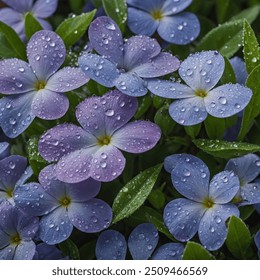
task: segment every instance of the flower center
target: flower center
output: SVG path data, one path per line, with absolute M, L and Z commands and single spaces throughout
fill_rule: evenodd
M 206 198 L 203 202 L 203 203 L 206 209 L 207 208 L 212 208 L 213 207 L 215 203 L 214 202 L 211 198 Z
M 152 17 L 156 20 L 160 20 L 163 19 L 163 13 L 159 10 L 155 10 L 151 12 Z
M 65 196 L 66 197 L 61 198 L 59 201 L 61 205 L 61 206 L 66 207 L 71 203 L 71 202 L 70 198 Z
M 111 141 L 111 137 L 107 135 L 103 136 L 99 138 L 98 139 L 98 145 L 100 146 L 109 145 Z
M 207 96 L 208 92 L 206 90 L 202 89 L 196 89 L 195 91 L 195 95 L 203 98 Z
M 12 244 L 19 245 L 21 241 L 21 239 L 19 235 L 20 234 L 15 234 L 17 235 L 12 236 L 11 241 Z
M 9 187 L 8 188 L 7 186 L 6 191 L 7 196 L 11 198 L 12 196 L 13 198 L 13 189 Z
M 38 91 L 45 88 L 46 84 L 44 81 L 37 81 L 37 83 L 35 85 L 35 90 Z

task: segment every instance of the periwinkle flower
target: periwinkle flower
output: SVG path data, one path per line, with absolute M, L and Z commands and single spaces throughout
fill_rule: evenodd
M 232 171 L 238 176 L 240 184 L 240 188 L 234 199 L 235 202 L 239 203 L 240 206 L 245 205 L 250 205 L 260 203 L 260 184 L 255 181 L 260 173 L 260 159 L 257 155 L 253 154 L 248 154 L 238 158 L 234 158 L 229 160 L 226 165 L 225 170 Z
M 176 99 L 169 107 L 169 112 L 172 118 L 179 124 L 188 126 L 195 125 L 204 121 L 208 114 L 218 118 L 225 118 L 236 114 L 244 109 L 249 102 L 252 96 L 252 90 L 239 84 L 226 84 L 215 87 L 223 74 L 225 66 L 224 58 L 216 51 L 204 51 L 198 53 L 192 54 L 182 62 L 178 71 L 181 78 L 185 81 L 187 85 L 169 81 L 164 81 L 152 80 L 148 82 L 148 89 L 153 93 L 162 97 Z
M 224 171 L 217 174 L 210 180 L 210 176 L 209 169 L 202 160 L 194 156 L 186 154 L 177 154 L 165 158 L 165 169 L 170 172 L 173 184 L 175 188 L 185 198 L 178 198 L 173 200 L 167 204 L 164 210 L 164 220 L 165 224 L 173 236 L 178 240 L 184 242 L 190 240 L 197 232 L 202 245 L 209 250 L 218 250 L 223 244 L 227 235 L 226 221 L 231 215 L 239 216 L 239 211 L 237 207 L 230 202 L 239 190 L 239 181 L 237 176 L 232 171 Z
M 35 250 L 36 246 L 33 240 L 37 232 L 39 223 L 38 218 L 33 217 L 29 217 L 5 200 L 4 202 L 0 203 L 0 260 L 30 260 L 34 258 Z
M 254 238 L 255 243 L 258 250 L 258 257 L 260 260 L 260 229 L 256 234 Z
M 171 242 L 162 245 L 156 249 L 151 258 L 153 260 L 181 260 L 182 258 L 183 253 L 184 249 L 184 245 L 180 243 Z
M 1 160 L 9 155 L 10 150 L 10 146 L 8 142 L 0 142 L 0 160 Z
M 242 84 L 240 85 L 245 85 L 248 75 L 246 68 L 246 67 L 245 63 L 243 59 L 237 56 L 234 56 L 229 60 L 231 64 L 234 71 L 237 83 Z
M 62 251 L 58 249 L 55 245 L 51 245 L 44 243 L 38 243 L 36 246 L 36 251 L 33 259 L 36 260 L 60 260 L 69 259 L 63 255 Z
M 179 60 L 169 53 L 161 52 L 161 48 L 157 41 L 146 36 L 134 36 L 125 41 L 124 43 L 120 29 L 114 21 L 106 16 L 102 16 L 95 19 L 91 24 L 88 31 L 90 46 L 99 54 L 85 53 L 79 58 L 79 64 L 83 71 L 93 80 L 106 87 L 115 87 L 125 94 L 132 96 L 141 96 L 147 93 L 146 79 L 158 77 L 165 75 L 177 70 L 179 66 Z
M 161 136 L 161 131 L 158 126 L 149 121 L 138 121 L 128 122 L 134 115 L 137 109 L 138 105 L 137 99 L 123 94 L 117 90 L 113 90 L 100 97 L 91 97 L 86 99 L 77 106 L 76 111 L 76 117 L 82 128 L 73 124 L 62 124 L 52 128 L 42 135 L 39 141 L 39 151 L 42 157 L 49 162 L 57 162 L 57 168 L 56 173 L 59 180 L 66 182 L 74 183 L 82 181 L 90 177 L 99 181 L 111 181 L 119 176 L 122 172 L 125 166 L 125 159 L 120 150 L 132 153 L 143 153 L 153 148 L 157 143 Z
M 14 194 L 14 200 L 17 206 L 29 216 L 42 216 L 39 225 L 39 238 L 46 243 L 51 245 L 59 243 L 67 239 L 71 234 L 74 226 L 81 231 L 89 233 L 98 232 L 108 227 L 112 219 L 112 211 L 109 205 L 105 202 L 94 197 L 99 193 L 101 183 L 91 179 L 75 184 L 65 183 L 58 180 L 55 175 L 55 165 L 49 165 L 42 170 L 39 176 L 39 183 L 30 183 L 23 185 L 17 187 Z
M 154 0 L 156 1 L 146 0 L 139 1 L 137 0 L 127 0 L 128 8 L 128 18 L 127 22 L 130 30 L 136 34 L 141 34 L 151 36 L 156 32 L 158 33 L 161 38 L 168 42 L 180 45 L 185 45 L 196 39 L 200 32 L 200 24 L 196 15 L 192 13 L 183 11 L 191 4 L 192 0 Z
M 10 7 L 0 9 L 0 20 L 13 28 L 18 34 L 22 39 L 25 39 L 25 33 L 24 29 L 25 21 L 25 17 L 26 13 L 30 12 L 34 16 L 44 29 L 48 30 L 52 30 L 52 26 L 44 19 L 49 17 L 57 10 L 58 0 L 36 0 L 35 2 L 32 0 L 1 0 Z
M 79 68 L 69 67 L 65 67 L 58 71 L 58 70 L 65 60 L 66 52 L 65 46 L 61 38 L 53 31 L 42 30 L 33 35 L 27 45 L 27 55 L 29 63 L 18 59 L 5 59 L 0 62 L 0 92 L 8 96 L 0 98 L 0 105 L 1 109 L 0 118 L 0 124 L 4 132 L 8 137 L 13 138 L 22 133 L 31 123 L 35 117 L 48 120 L 57 119 L 61 117 L 67 112 L 69 105 L 68 99 L 64 93 L 80 87 L 89 80 Z

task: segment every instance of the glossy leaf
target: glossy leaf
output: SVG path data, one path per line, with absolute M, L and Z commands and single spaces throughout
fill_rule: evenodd
M 80 258 L 79 250 L 78 250 L 77 246 L 72 240 L 68 239 L 64 241 L 60 243 L 59 242 L 59 247 L 64 254 L 65 255 L 69 257 L 69 259 L 74 260 L 79 260 Z
M 25 16 L 25 33 L 28 40 L 30 39 L 32 35 L 38 31 L 42 30 L 43 29 L 41 25 L 31 13 L 27 13 Z
M 188 242 L 184 250 L 183 255 L 183 260 L 215 260 L 215 257 L 209 252 L 201 245 L 197 243 L 191 241 L 189 242 Z

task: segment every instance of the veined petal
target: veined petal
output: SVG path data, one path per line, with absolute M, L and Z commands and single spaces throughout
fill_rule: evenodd
M 182 11 L 188 7 L 191 4 L 192 0 L 184 0 L 178 1 L 166 0 L 162 7 L 162 11 L 164 12 L 164 15 L 174 15 Z
M 160 139 L 161 135 L 161 131 L 159 127 L 153 123 L 149 121 L 135 121 L 127 124 L 115 132 L 112 137 L 111 142 L 113 145 L 122 150 L 132 153 L 142 153 L 147 151 L 153 148 L 157 143 Z
M 93 47 L 100 55 L 108 57 L 106 58 L 116 64 L 121 62 L 123 57 L 123 40 L 121 32 L 119 28 L 115 22 L 110 18 L 106 16 L 102 16 L 97 18 L 93 21 L 89 27 L 88 33 L 92 48 Z
M 5 5 L 7 5 L 13 8 L 13 9 L 22 13 L 26 12 L 31 10 L 33 4 L 33 0 L 3 0 L 1 1 L 7 4 Z
M 32 9 L 33 14 L 37 17 L 44 18 L 50 17 L 56 11 L 58 4 L 58 0 L 37 0 L 33 6 Z
M 164 210 L 164 216 L 163 216 L 165 224 L 169 230 L 172 235 L 178 240 L 184 242 L 188 241 L 195 235 L 198 230 L 200 222 L 206 210 L 201 203 L 199 203 L 182 198 L 180 198 L 172 201 L 167 204 Z
M 215 204 L 214 207 L 208 209 L 202 218 L 199 227 L 199 238 L 202 244 L 206 249 L 211 250 L 216 250 L 220 248 L 224 244 L 227 234 L 226 220 L 232 215 L 239 216 L 239 211 L 237 207 L 233 204 L 229 204 L 221 205 Z
M 42 119 L 51 120 L 57 119 L 60 118 L 65 115 L 69 107 L 69 101 L 66 95 L 62 93 L 56 92 L 46 89 L 41 89 L 36 93 L 32 103 L 32 113 L 36 116 Z
M 0 61 L 0 92 L 4 94 L 16 94 L 28 92 L 34 90 L 37 82 L 37 79 L 28 63 L 16 58 L 9 59 L 5 59 Z
M 66 52 L 65 46 L 62 40 L 55 32 L 47 30 L 42 30 L 35 33 L 31 38 L 27 45 L 27 54 L 29 63 L 38 79 L 43 82 L 46 82 L 51 75 L 52 75 L 58 70 L 65 60 Z
M 206 119 L 207 115 L 203 98 L 197 97 L 196 96 L 191 98 L 186 98 L 174 101 L 170 106 L 169 109 L 169 113 L 173 120 L 182 125 L 189 126 L 195 125 L 200 123 L 204 121 Z
M 1 8 L 0 11 L 0 17 L 1 21 L 10 26 L 13 28 L 18 25 L 23 21 L 22 14 L 19 12 L 18 12 L 11 8 L 5 7 L 7 8 Z
M 241 111 L 246 107 L 250 100 L 252 96 L 252 90 L 239 84 L 225 84 L 214 89 L 210 91 L 204 99 L 207 112 L 214 117 L 223 118 L 229 117 L 236 114 Z
M 260 203 L 260 183 L 254 182 L 253 183 L 249 183 L 245 185 L 240 188 L 240 194 L 243 200 L 239 205 L 239 206 L 256 204 Z
M 171 242 L 172 243 L 167 243 L 161 246 L 156 250 L 152 256 L 151 260 L 181 260 L 183 254 L 184 248 L 183 244 L 179 243 L 175 243 Z
M 177 165 L 181 165 L 181 164 L 186 162 L 190 162 L 190 159 L 195 160 L 196 162 L 197 158 L 195 156 L 187 154 L 172 154 L 174 155 L 167 156 L 164 161 L 164 166 L 165 170 L 169 173 L 171 173 L 171 172 Z
M 148 0 L 142 0 L 144 1 L 136 0 L 127 0 L 127 3 L 128 5 L 136 7 L 138 9 L 144 10 L 149 12 L 149 11 L 161 9 L 165 1 L 166 0 L 152 0 L 154 1 Z

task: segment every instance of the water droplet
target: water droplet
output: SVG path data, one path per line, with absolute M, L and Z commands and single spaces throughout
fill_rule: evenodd
M 218 99 L 220 104 L 224 105 L 227 104 L 227 99 L 224 97 L 219 97 L 219 99 Z
M 110 117 L 114 115 L 114 110 L 110 109 L 109 109 L 105 112 L 106 116 L 108 116 Z
M 210 227 L 210 232 L 213 233 L 215 232 L 215 228 L 214 227 Z
M 260 160 L 256 160 L 255 163 L 257 167 L 260 167 Z
M 19 67 L 21 68 L 18 68 L 18 71 L 22 73 L 26 71 L 25 70 L 23 67 Z
M 9 167 L 12 169 L 14 169 L 16 165 L 15 164 L 14 162 L 10 161 L 9 163 Z
M 184 176 L 188 177 L 192 174 L 191 173 L 188 169 L 185 169 L 183 173 L 184 175 Z
M 240 109 L 241 107 L 241 105 L 237 103 L 236 105 L 235 103 L 235 108 Z
M 107 154 L 105 153 L 101 153 L 101 158 L 103 159 L 107 159 Z
M 112 23 L 110 23 L 106 25 L 106 28 L 109 30 L 116 30 L 116 28 L 114 24 Z
M 192 69 L 188 69 L 186 72 L 187 75 L 190 76 L 193 74 L 193 70 Z
M 99 165 L 103 168 L 106 168 L 107 164 L 106 162 L 103 162 Z
M 217 224 L 221 223 L 222 219 L 218 216 L 217 215 L 214 219 Z

